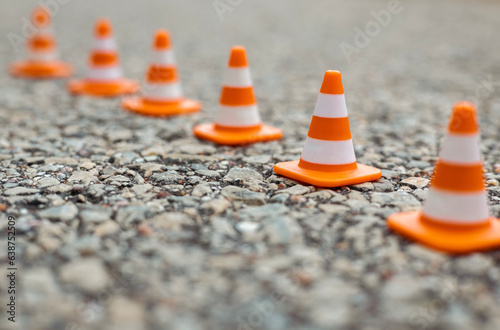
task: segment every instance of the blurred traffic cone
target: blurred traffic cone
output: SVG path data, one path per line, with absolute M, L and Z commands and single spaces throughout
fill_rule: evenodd
M 69 91 L 76 94 L 82 94 L 105 97 L 111 97 L 123 94 L 135 93 L 138 89 L 138 84 L 134 81 L 123 78 L 122 71 L 119 62 L 119 57 L 113 37 L 113 33 L 111 24 L 108 20 L 102 19 L 97 21 L 95 28 L 95 37 L 94 46 L 91 52 L 89 65 L 90 65 L 86 78 L 72 81 L 68 85 Z
M 153 45 L 154 50 L 152 60 L 147 73 L 146 82 L 143 86 L 143 96 L 124 99 L 122 106 L 126 109 L 145 115 L 158 116 L 164 116 L 185 114 L 199 111 L 202 105 L 196 101 L 184 98 L 179 80 L 173 52 L 170 40 L 170 36 L 168 32 L 164 30 L 160 30 L 156 32 Z
M 51 18 L 47 10 L 42 7 L 38 7 L 34 11 L 31 18 L 33 25 L 36 30 L 33 37 L 29 39 L 27 43 L 28 55 L 26 60 L 14 63 L 10 66 L 9 70 L 12 75 L 17 77 L 43 79 L 44 78 L 63 78 L 71 75 L 73 71 L 72 67 L 68 64 L 60 60 L 58 55 L 57 46 L 51 26 Z
M 428 196 L 421 211 L 394 214 L 389 217 L 387 223 L 391 229 L 403 235 L 436 249 L 452 253 L 464 253 L 500 247 L 500 221 L 489 216 L 487 195 L 485 190 L 482 164 L 479 146 L 479 133 L 475 107 L 472 103 L 464 101 L 455 104 L 448 128 L 448 132 L 441 147 L 440 157 L 436 164 Z
M 280 129 L 263 124 L 261 121 L 255 97 L 245 50 L 243 46 L 235 46 L 231 50 L 228 66 L 225 76 L 219 103 L 219 107 L 216 116 L 215 123 L 198 125 L 194 129 L 194 134 L 199 138 L 208 140 L 219 144 L 228 145 L 248 144 L 258 142 L 278 139 L 282 137 L 282 132 Z
M 354 151 L 340 72 L 330 70 L 325 72 L 323 81 L 301 157 L 299 161 L 292 161 L 279 163 L 274 166 L 274 171 L 278 174 L 317 186 L 326 187 L 333 187 L 356 184 L 379 179 L 381 175 L 381 170 L 357 163 Z

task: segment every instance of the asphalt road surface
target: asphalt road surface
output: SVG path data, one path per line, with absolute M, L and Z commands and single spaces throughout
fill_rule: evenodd
M 112 21 L 126 76 L 141 80 L 148 62 L 153 31 L 165 27 L 171 33 L 185 96 L 202 101 L 204 108 L 200 114 L 169 119 L 141 117 L 121 110 L 120 99 L 71 98 L 65 90 L 66 81 L 26 81 L 0 74 L 0 179 L 2 183 L 0 227 L 6 233 L 11 216 L 16 225 L 16 323 L 7 320 L 9 277 L 1 275 L 1 329 L 418 329 L 500 329 L 500 253 L 493 251 L 454 258 L 435 252 L 395 235 L 386 228 L 386 216 L 398 211 L 419 209 L 425 194 L 453 103 L 466 98 L 476 103 L 480 122 L 487 186 L 492 215 L 500 216 L 500 153 L 499 142 L 500 106 L 500 3 L 493 1 L 264 1 L 140 1 L 52 0 L 55 28 L 62 58 L 75 65 L 78 77 L 84 73 L 95 19 L 105 16 Z M 325 69 L 341 70 L 357 161 L 383 169 L 383 177 L 376 182 L 335 189 L 319 189 L 275 175 L 271 169 L 277 161 L 299 159 Z M 262 118 L 267 123 L 284 129 L 283 140 L 242 147 L 223 147 L 195 139 L 191 131 L 193 125 L 213 120 L 229 51 L 232 45 L 246 46 Z M 1 1 L 0 6 L 0 65 L 5 68 L 13 61 L 23 57 L 24 45 L 12 40 L 22 37 L 35 1 Z M 0 237 L 1 250 L 7 251 L 7 235 Z M 8 260 L 2 252 L 2 273 L 7 272 Z

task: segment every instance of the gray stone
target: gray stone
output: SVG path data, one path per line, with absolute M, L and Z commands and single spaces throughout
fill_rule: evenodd
M 55 164 L 72 165 L 76 165 L 78 164 L 77 160 L 71 157 L 48 157 L 46 158 L 45 159 L 45 164 Z
M 265 195 L 260 193 L 250 191 L 246 189 L 234 186 L 228 186 L 223 188 L 221 192 L 223 196 L 227 198 L 232 201 L 239 201 L 244 203 L 248 205 L 265 205 Z
M 103 182 L 107 183 L 117 185 L 130 183 L 130 179 L 128 177 L 121 175 L 116 175 L 108 178 Z
M 203 176 L 206 177 L 214 178 L 218 178 L 222 175 L 219 172 L 210 170 L 197 170 L 196 173 L 203 177 Z
M 230 170 L 224 178 L 224 181 L 229 182 L 231 182 L 241 180 L 244 182 L 258 181 L 262 181 L 263 179 L 262 175 L 256 171 L 252 169 L 248 168 L 241 168 L 235 167 L 230 169 Z
M 182 180 L 184 179 L 184 177 L 173 171 L 167 171 L 169 172 L 157 173 L 153 174 L 150 178 L 150 181 L 154 183 L 164 184 L 167 183 L 177 183 Z
M 68 178 L 68 182 L 81 182 L 86 185 L 90 184 L 90 183 L 94 182 L 94 183 L 98 181 L 98 178 L 91 173 L 92 172 L 82 171 L 76 171 L 72 173 L 72 175 Z
M 120 224 L 129 224 L 139 222 L 153 215 L 153 211 L 149 207 L 145 206 L 137 206 L 133 205 L 125 207 L 118 209 L 116 215 L 116 221 Z
M 161 171 L 161 169 L 165 166 L 161 164 L 151 163 L 145 163 L 140 166 L 140 169 L 145 171 L 144 175 L 145 177 L 149 177 L 155 172 Z
M 112 211 L 110 208 L 98 207 L 88 207 L 80 212 L 80 217 L 84 223 L 101 223 L 107 221 L 111 219 Z
M 59 278 L 64 282 L 74 286 L 88 293 L 95 294 L 104 290 L 106 286 L 111 284 L 109 281 L 109 277 L 102 262 L 96 258 L 81 258 L 73 261 L 61 267 L 59 274 Z
M 486 255 L 478 254 L 473 254 L 473 255 L 462 257 L 457 260 L 457 269 L 460 274 L 469 275 L 482 275 L 486 273 L 493 265 L 493 260 Z
M 14 187 L 16 188 L 11 188 L 4 191 L 4 195 L 8 196 L 25 195 L 35 194 L 39 192 L 39 190 L 38 189 L 30 188 L 18 187 Z
M 268 204 L 261 206 L 254 206 L 244 209 L 240 212 L 240 216 L 243 218 L 249 217 L 247 218 L 259 219 L 272 218 L 277 217 L 287 212 L 287 208 L 281 204 Z
M 409 186 L 413 188 L 423 188 L 427 186 L 429 182 L 429 180 L 421 177 L 410 177 L 401 181 L 401 183 Z
M 45 188 L 57 185 L 59 185 L 60 181 L 55 178 L 49 177 L 44 177 L 38 181 L 38 186 L 41 188 Z
M 384 207 L 386 205 L 398 207 L 403 211 L 407 211 L 414 210 L 420 207 L 420 203 L 416 198 L 409 194 L 405 192 L 397 191 L 398 192 L 381 193 L 375 192 L 371 195 L 371 199 L 372 203 L 377 203 Z
M 200 208 L 210 214 L 213 214 L 218 215 L 222 213 L 230 206 L 230 202 L 225 199 L 219 198 L 218 199 L 214 199 L 206 202 L 201 205 Z
M 210 184 L 202 183 L 200 184 L 199 184 L 194 188 L 192 192 L 192 196 L 201 197 L 209 194 L 213 192 L 212 191 L 209 185 Z
M 52 207 L 44 210 L 38 213 L 40 217 L 45 218 L 56 221 L 68 221 L 74 219 L 78 214 L 78 208 L 72 203 L 66 203 L 66 204 L 59 206 Z
M 134 185 L 131 189 L 134 193 L 140 196 L 141 196 L 152 190 L 153 186 L 149 184 L 137 184 L 139 185 Z
M 375 190 L 374 184 L 371 182 L 365 182 L 363 183 L 358 184 L 354 185 L 351 185 L 350 188 L 356 190 L 364 192 L 371 191 Z
M 379 192 L 390 192 L 394 191 L 394 188 L 390 181 L 389 181 L 385 179 L 380 179 L 378 180 L 373 182 L 374 190 L 374 191 Z
M 105 186 L 101 184 L 92 184 L 94 185 L 90 185 L 88 189 L 88 194 L 93 197 L 98 198 L 104 196 L 105 192 Z
M 283 193 L 291 195 L 302 195 L 306 194 L 310 192 L 310 190 L 309 188 L 302 185 L 296 185 L 294 186 L 289 188 L 276 191 L 275 194 L 281 194 Z
M 100 237 L 103 237 L 115 234 L 116 233 L 120 230 L 120 227 L 116 222 L 109 220 L 105 222 L 98 225 L 94 230 L 94 234 Z
M 317 207 L 321 210 L 327 213 L 343 215 L 349 211 L 349 207 L 343 205 L 335 204 L 321 204 Z
M 270 202 L 273 203 L 283 203 L 287 201 L 290 196 L 289 194 L 283 193 L 281 194 L 277 194 L 270 198 Z

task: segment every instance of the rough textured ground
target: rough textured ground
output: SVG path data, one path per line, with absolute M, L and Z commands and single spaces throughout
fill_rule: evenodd
M 119 101 L 69 97 L 64 89 L 65 81 L 31 82 L 0 76 L 0 132 L 1 228 L 5 232 L 7 215 L 17 218 L 19 329 L 480 329 L 500 329 L 500 253 L 492 252 L 453 258 L 418 246 L 386 230 L 385 218 L 393 212 L 418 208 L 425 195 L 441 138 L 453 103 L 466 97 L 477 102 L 482 129 L 482 145 L 492 213 L 500 217 L 499 85 L 500 79 L 499 3 L 492 1 L 401 1 L 403 10 L 348 62 L 338 46 L 342 41 L 354 45 L 355 28 L 374 20 L 370 12 L 388 8 L 386 1 L 241 1 L 220 20 L 211 2 L 165 1 L 70 1 L 62 6 L 54 19 L 63 57 L 76 64 L 79 75 L 83 72 L 94 19 L 104 15 L 113 20 L 126 74 L 140 80 L 145 68 L 152 35 L 157 27 L 167 27 L 172 34 L 185 94 L 204 102 L 203 113 L 187 117 L 168 119 L 145 118 L 121 111 Z M 273 163 L 299 157 L 325 69 L 338 69 L 342 72 L 358 161 L 383 169 L 383 178 L 375 182 L 329 190 L 300 184 L 272 174 Z M 195 139 L 190 132 L 193 125 L 213 118 L 228 51 L 233 44 L 244 44 L 247 48 L 263 120 L 284 129 L 284 140 L 238 148 L 221 147 Z M 24 17 L 29 17 L 34 1 L 0 2 L 1 35 L 21 32 Z M 15 54 L 5 37 L 0 46 L 1 67 L 23 54 Z M 1 329 L 12 326 L 5 321 L 5 298 L 1 298 Z M 5 294 L 6 276 L 0 276 L 1 291 Z M 2 251 L 8 242 L 1 236 Z M 2 269 L 6 260 L 2 252 Z

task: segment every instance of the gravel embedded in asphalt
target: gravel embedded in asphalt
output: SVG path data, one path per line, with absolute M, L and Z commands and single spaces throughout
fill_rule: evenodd
M 83 74 L 91 40 L 93 20 L 104 15 L 112 20 L 126 76 L 140 80 L 146 67 L 153 32 L 158 28 L 170 29 L 185 95 L 203 102 L 204 108 L 200 114 L 166 119 L 142 117 L 120 110 L 120 99 L 73 98 L 65 92 L 65 81 L 29 81 L 0 76 L 0 179 L 2 183 L 0 227 L 6 231 L 8 215 L 17 218 L 18 319 L 26 329 L 500 329 L 500 255 L 496 251 L 457 257 L 440 254 L 391 233 L 386 226 L 386 217 L 394 212 L 418 209 L 425 198 L 439 146 L 454 101 L 470 99 L 478 106 L 487 186 L 492 215 L 500 217 L 499 78 L 498 3 L 485 1 L 400 1 L 400 10 L 347 59 L 339 46 L 344 42 L 355 47 L 358 32 L 389 6 L 387 1 L 257 1 L 155 2 L 88 1 L 60 4 L 54 22 L 62 57 L 75 65 L 79 76 Z M 351 128 L 358 162 L 383 169 L 380 181 L 327 190 L 301 183 L 273 174 L 274 163 L 299 158 L 323 75 L 328 68 L 342 71 Z M 190 131 L 195 124 L 212 121 L 230 47 L 236 43 L 246 46 L 263 122 L 284 129 L 283 140 L 238 147 L 219 146 L 195 139 Z M 0 3 L 1 35 L 22 34 L 24 17 L 29 18 L 34 2 Z M 4 67 L 21 57 L 5 37 L 0 47 L 0 64 Z M 0 286 L 7 286 L 7 277 L 0 277 Z M 3 314 L 0 327 L 10 325 Z M 4 235 L 0 246 L 8 246 Z

